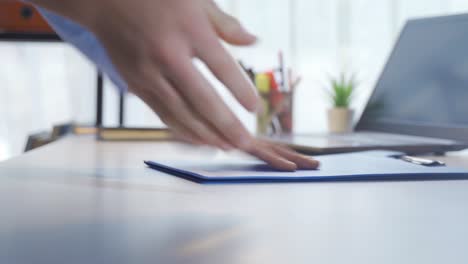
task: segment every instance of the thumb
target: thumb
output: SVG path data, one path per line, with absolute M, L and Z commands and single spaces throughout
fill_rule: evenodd
M 211 22 L 219 37 L 228 43 L 235 45 L 249 45 L 253 44 L 257 41 L 257 37 L 247 31 L 241 24 L 237 19 L 221 10 L 216 4 L 213 0 L 207 0 L 207 10 L 209 18 Z

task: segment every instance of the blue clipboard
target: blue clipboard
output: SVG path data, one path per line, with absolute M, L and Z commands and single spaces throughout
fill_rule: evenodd
M 468 179 L 468 169 L 447 167 L 442 164 L 435 166 L 416 164 L 399 158 L 403 153 L 388 151 L 368 151 L 354 153 L 319 156 L 314 158 L 321 162 L 321 167 L 316 170 L 301 170 L 294 172 L 284 172 L 276 171 L 258 160 L 218 160 L 208 159 L 204 161 L 145 161 L 145 164 L 150 168 L 199 183 L 243 183 L 266 182 L 311 182 L 346 181 L 398 181 L 421 180 L 453 180 Z

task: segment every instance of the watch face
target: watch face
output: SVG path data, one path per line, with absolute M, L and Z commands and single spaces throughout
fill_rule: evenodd
M 14 32 L 37 33 L 53 33 L 53 31 L 37 10 L 31 5 L 25 4 L 21 2 L 17 1 L 5 1 L 0 3 L 0 32 Z

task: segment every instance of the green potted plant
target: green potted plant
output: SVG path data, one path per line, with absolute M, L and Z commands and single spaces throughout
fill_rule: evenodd
M 330 133 L 347 133 L 352 131 L 354 111 L 351 107 L 351 105 L 357 86 L 357 82 L 353 74 L 349 77 L 347 77 L 346 74 L 342 73 L 339 78 L 330 78 L 330 87 L 328 90 L 328 92 L 332 102 L 332 107 L 328 111 L 328 125 Z

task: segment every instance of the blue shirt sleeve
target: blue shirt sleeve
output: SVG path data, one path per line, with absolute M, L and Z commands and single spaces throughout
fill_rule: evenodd
M 95 63 L 98 68 L 109 77 L 114 84 L 122 91 L 126 91 L 128 87 L 125 81 L 121 77 L 112 63 L 106 51 L 98 39 L 94 35 L 93 33 L 87 30 L 87 29 L 76 23 L 49 11 L 39 8 L 40 11 L 44 17 L 59 36 L 65 41 L 75 46 L 79 50 L 88 58 Z

